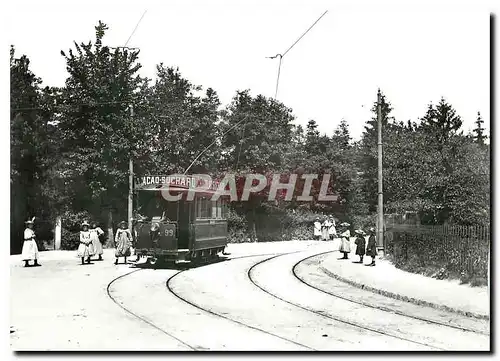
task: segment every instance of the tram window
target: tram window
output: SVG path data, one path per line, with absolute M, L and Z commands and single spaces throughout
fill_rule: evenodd
M 201 219 L 206 218 L 211 218 L 211 211 L 212 213 L 211 205 L 209 200 L 205 198 L 199 198 L 197 202 L 197 218 Z
M 195 214 L 196 218 L 200 218 L 201 216 L 201 199 L 197 199 L 196 202 L 196 207 Z
M 225 219 L 226 217 L 227 219 L 227 203 L 225 202 L 221 202 L 221 218 Z
M 217 201 L 212 201 L 210 202 L 211 204 L 211 208 L 212 212 L 211 213 L 212 217 L 210 218 L 217 218 Z
M 219 200 L 215 201 L 212 202 L 212 218 L 217 219 L 221 219 L 222 217 L 222 202 L 219 198 Z
M 222 210 L 223 204 L 221 200 L 219 199 L 217 202 L 217 218 L 219 219 L 223 218 L 222 215 Z

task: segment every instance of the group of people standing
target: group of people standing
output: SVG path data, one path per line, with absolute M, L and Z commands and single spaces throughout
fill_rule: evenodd
M 364 254 L 372 258 L 372 262 L 366 266 L 375 266 L 375 258 L 377 254 L 376 242 L 375 233 L 375 228 L 371 227 L 368 234 L 369 234 L 368 242 L 367 245 L 365 239 L 366 233 L 362 230 L 356 230 L 355 233 L 357 236 L 355 241 L 356 249 L 355 254 L 359 256 L 360 258 L 359 262 L 356 263 L 363 263 Z
M 355 242 L 356 248 L 355 254 L 360 257 L 359 263 L 363 263 L 364 254 L 371 257 L 373 261 L 366 266 L 375 266 L 375 258 L 377 254 L 375 230 L 372 226 L 368 232 L 369 235 L 367 245 L 365 238 L 367 233 L 362 230 L 357 230 L 353 233 L 357 234 Z M 326 241 L 324 240 L 332 239 L 337 236 L 337 231 L 335 227 L 335 222 L 333 217 L 328 217 L 321 223 L 319 218 L 316 218 L 314 225 L 314 235 L 316 239 Z M 351 251 L 351 245 L 350 240 L 351 234 L 349 228 L 350 228 L 350 224 L 346 222 L 342 222 L 338 227 L 340 238 L 340 245 L 339 250 L 343 255 L 342 259 L 348 259 L 348 255 Z
M 99 227 L 98 227 L 96 222 L 92 222 L 91 227 L 87 221 L 84 221 L 81 226 L 83 231 L 80 231 L 80 243 L 77 252 L 78 257 L 81 258 L 82 266 L 86 261 L 88 265 L 91 261 L 91 256 L 97 255 L 100 262 L 102 259 L 103 249 L 101 241 L 104 234 L 104 231 Z
M 85 220 L 81 225 L 82 230 L 80 231 L 79 244 L 77 251 L 77 255 L 81 260 L 82 265 L 91 263 L 91 257 L 98 256 L 97 261 L 103 261 L 103 243 L 104 231 L 94 222 L 89 223 Z M 41 266 L 38 262 L 39 254 L 34 228 L 34 222 L 35 218 L 25 221 L 26 227 L 24 233 L 24 237 L 22 251 L 22 259 L 25 263 L 24 267 L 28 267 L 30 260 L 34 262 L 33 266 Z M 127 258 L 132 253 L 134 240 L 132 234 L 127 227 L 127 222 L 123 221 L 119 223 L 119 227 L 115 235 L 115 264 L 118 264 L 119 257 L 123 257 L 126 264 Z
M 329 240 L 333 240 L 336 236 L 335 220 L 331 217 L 326 217 L 322 223 L 319 218 L 316 218 L 314 225 L 314 237 L 318 240 L 322 240 L 324 241 Z
M 102 260 L 103 249 L 101 241 L 101 238 L 104 234 L 101 228 L 97 227 L 95 222 L 91 223 L 93 228 L 89 229 L 89 225 L 86 221 L 82 223 L 82 231 L 80 231 L 80 245 L 77 252 L 79 258 L 80 257 L 83 265 L 85 259 L 89 264 L 91 256 L 98 255 L 98 260 Z M 118 264 L 119 257 L 124 257 L 124 263 L 127 263 L 127 257 L 131 256 L 134 240 L 132 234 L 127 227 L 127 221 L 121 221 L 115 235 L 115 265 Z

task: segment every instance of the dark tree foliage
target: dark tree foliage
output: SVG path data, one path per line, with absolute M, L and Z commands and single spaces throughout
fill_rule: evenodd
M 251 94 L 249 90 L 236 92 L 230 104 L 223 106 L 214 89 L 193 84 L 177 68 L 158 64 L 154 81 L 140 76 L 139 51 L 109 47 L 105 41 L 107 26 L 100 21 L 95 28 L 95 38 L 89 42 L 74 43 L 70 50 L 61 51 L 69 75 L 63 88 L 41 87 L 42 82 L 30 69 L 30 62 L 26 56 L 16 57 L 12 47 L 10 59 L 11 93 L 11 244 L 13 251 L 19 251 L 22 230 L 26 217 L 33 216 L 52 221 L 59 215 L 71 220 L 71 233 L 76 230 L 79 217 L 90 217 L 107 224 L 108 234 L 112 235 L 116 221 L 126 219 L 129 159 L 133 160 L 135 175 L 184 173 L 189 167 L 188 174 L 205 173 L 221 178 L 228 173 L 234 174 L 240 196 L 248 173 L 260 173 L 270 180 L 278 174 L 282 183 L 297 175 L 293 200 L 285 202 L 286 191 L 279 191 L 276 200 L 268 201 L 270 186 L 250 196 L 250 202 L 233 202 L 231 213 L 239 226 L 247 225 L 245 232 L 263 237 L 275 227 L 286 227 L 300 218 L 301 226 L 317 213 L 328 213 L 361 227 L 373 226 L 377 207 L 377 104 L 372 107 L 373 117 L 367 121 L 360 141 L 353 142 L 347 122 L 342 119 L 332 134 L 322 134 L 315 120 L 310 120 L 305 127 L 296 124 L 292 109 L 274 99 Z M 419 124 L 410 120 L 404 122 L 393 119 L 390 101 L 382 94 L 383 181 L 385 213 L 412 211 L 420 213 L 423 223 L 489 224 L 490 186 L 490 146 L 485 142 L 484 121 L 478 113 L 474 135 L 463 136 L 462 120 L 453 107 L 442 98 L 437 105 L 429 105 Z M 323 176 L 330 176 L 327 193 L 337 195 L 336 201 L 322 202 L 317 200 Z M 312 200 L 298 200 L 304 187 L 306 174 L 317 174 L 311 189 Z

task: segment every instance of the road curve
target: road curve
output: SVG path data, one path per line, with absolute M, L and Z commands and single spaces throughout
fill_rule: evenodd
M 112 281 L 107 290 L 115 303 L 142 322 L 163 333 L 179 344 L 179 350 L 289 351 L 319 350 L 324 351 L 354 351 L 481 350 L 489 350 L 489 336 L 476 332 L 465 331 L 456 321 L 451 327 L 444 324 L 427 320 L 430 310 L 411 304 L 409 314 L 404 313 L 409 310 L 394 304 L 378 295 L 374 298 L 355 298 L 351 293 L 340 294 L 347 289 L 324 275 L 320 275 L 317 261 L 323 253 L 332 252 L 327 245 L 312 249 L 279 254 L 256 254 L 186 270 L 156 270 L 146 269 L 139 272 L 133 271 Z
M 489 336 L 480 333 L 467 331 L 437 323 L 420 319 L 400 313 L 396 313 L 375 307 L 375 304 L 368 305 L 330 294 L 324 290 L 315 289 L 302 280 L 318 270 L 315 265 L 304 266 L 301 272 L 301 279 L 297 278 L 297 266 L 305 260 L 319 256 L 313 254 L 308 257 L 302 255 L 283 255 L 261 263 L 255 266 L 250 270 L 249 275 L 257 286 L 266 292 L 298 307 L 360 327 L 384 334 L 391 337 L 403 339 L 414 343 L 427 346 L 431 349 L 451 350 L 455 351 L 474 350 L 489 350 Z M 420 309 L 422 315 L 430 311 L 423 307 L 410 305 Z M 272 278 L 267 276 L 271 271 L 277 276 Z M 334 294 L 339 292 L 332 287 Z

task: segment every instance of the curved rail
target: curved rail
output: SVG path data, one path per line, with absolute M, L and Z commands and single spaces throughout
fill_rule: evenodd
M 132 274 L 142 270 L 145 268 L 140 268 L 119 276 L 109 282 L 106 288 L 107 295 L 114 303 L 126 312 L 141 321 L 160 332 L 172 338 L 183 345 L 194 351 L 202 350 L 181 340 L 172 334 L 168 332 L 134 312 L 128 309 L 117 301 L 112 295 L 110 290 L 113 283 Z M 256 330 L 281 339 L 307 349 L 314 350 L 309 347 L 266 331 L 243 323 L 223 315 L 218 314 L 211 310 L 195 304 L 179 295 L 172 290 L 170 286 L 172 279 L 186 270 L 186 268 L 177 272 L 168 279 L 166 283 L 168 289 L 175 297 L 192 306 L 205 312 L 230 321 L 245 327 Z M 224 259 L 227 260 L 235 260 L 256 257 L 260 257 L 272 255 L 276 255 L 276 253 L 249 255 Z M 296 253 L 300 251 L 287 253 L 286 254 Z
M 111 281 L 108 285 L 106 289 L 108 297 L 117 305 L 125 311 L 136 318 L 145 323 L 164 334 L 174 339 L 185 346 L 194 351 L 197 351 L 197 349 L 181 340 L 170 333 L 157 326 L 139 315 L 131 311 L 122 305 L 111 295 L 110 288 L 112 284 L 118 280 L 137 272 L 141 271 L 143 269 L 137 269 L 117 277 Z
M 398 310 L 385 307 L 378 306 L 367 302 L 356 300 L 352 298 L 344 296 L 339 293 L 327 291 L 311 284 L 307 282 L 297 274 L 297 267 L 302 263 L 312 258 L 317 257 L 323 254 L 318 254 L 316 255 L 310 256 L 299 261 L 294 265 L 292 269 L 292 273 L 294 277 L 307 286 L 321 292 L 337 298 L 364 306 L 380 310 L 386 312 L 391 313 L 425 322 L 430 324 L 434 324 L 447 327 L 458 329 L 464 331 L 476 333 L 485 335 L 489 336 L 490 334 L 486 332 L 481 331 L 470 328 L 452 324 L 448 324 L 440 321 L 432 320 L 414 315 L 407 314 Z
M 220 314 L 208 308 L 199 305 L 183 297 L 174 291 L 171 286 L 171 283 L 174 278 L 186 270 L 183 270 L 178 272 L 169 278 L 166 283 L 167 289 L 175 296 L 182 301 L 198 309 L 207 313 L 227 320 L 237 324 L 266 334 L 307 349 L 312 351 L 316 351 L 315 350 L 307 346 L 286 338 L 262 329 L 257 327 L 252 326 L 231 318 Z M 260 256 L 258 255 L 251 256 L 244 256 L 232 259 L 240 259 Z M 298 251 L 281 254 L 278 255 L 283 255 L 295 253 L 300 252 Z M 274 255 L 272 258 L 276 257 L 275 253 Z
M 265 289 L 256 282 L 252 276 L 252 272 L 255 268 L 264 263 L 287 254 L 280 254 L 261 261 L 255 264 L 248 269 L 247 275 L 251 283 L 264 292 L 273 297 L 291 305 L 309 312 L 313 313 L 322 317 L 330 319 L 358 328 L 383 335 L 389 337 L 398 339 L 417 344 L 432 348 L 438 350 L 445 350 L 445 349 L 435 346 L 413 340 L 406 338 L 393 335 L 382 330 L 366 326 L 361 324 L 336 317 L 319 312 L 311 308 L 303 306 L 282 298 L 279 296 Z M 333 252 L 335 251 L 326 251 L 313 256 L 318 256 L 329 253 Z M 311 257 L 310 255 L 301 261 Z

